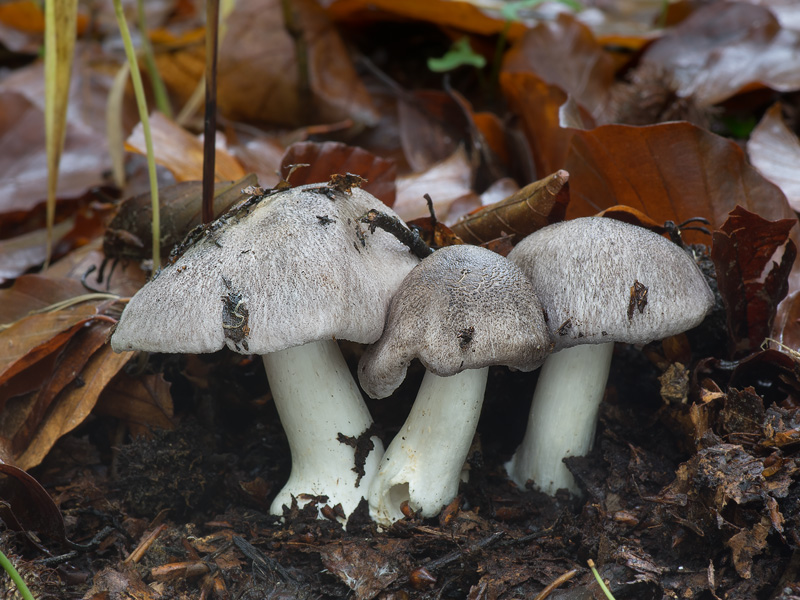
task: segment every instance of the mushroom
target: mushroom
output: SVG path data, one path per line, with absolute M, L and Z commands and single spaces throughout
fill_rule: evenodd
M 363 389 L 373 398 L 386 398 L 401 384 L 411 361 L 418 357 L 427 370 L 408 418 L 389 446 L 368 495 L 371 516 L 379 523 L 387 525 L 404 517 L 401 508 L 404 502 L 425 517 L 433 516 L 457 495 L 461 471 L 477 426 L 490 365 L 505 365 L 524 371 L 537 369 L 552 346 L 540 306 L 529 281 L 515 264 L 498 254 L 476 246 L 458 245 L 442 248 L 426 258 L 407 275 L 392 301 L 382 337 L 366 350 L 359 363 L 358 376 Z
M 393 215 L 379 200 L 359 188 L 337 185 L 306 185 L 254 197 L 209 226 L 178 260 L 166 267 L 131 299 L 120 319 L 111 341 L 114 351 L 135 350 L 196 353 L 214 352 L 225 346 L 238 353 L 262 355 L 273 399 L 288 439 L 292 461 L 291 477 L 270 506 L 274 515 L 300 495 L 327 496 L 332 506 L 340 503 L 347 516 L 357 507 L 378 467 L 384 449 L 379 438 L 367 434 L 373 423 L 361 394 L 337 346 L 335 338 L 370 344 L 380 337 L 391 296 L 406 274 L 419 262 L 395 237 L 379 229 L 373 233 L 363 232 L 357 219 L 372 208 Z M 356 462 L 372 442 L 363 465 Z
M 531 480 L 539 490 L 552 495 L 561 487 L 577 495 L 580 491 L 562 458 L 587 455 L 593 444 L 597 417 L 608 376 L 614 342 L 643 344 L 683 332 L 698 325 L 713 306 L 714 297 L 704 277 L 690 255 L 682 248 L 663 237 L 643 228 L 607 218 L 588 217 L 550 225 L 526 237 L 509 253 L 509 259 L 517 263 L 530 278 L 543 307 L 555 345 L 555 352 L 547 358 L 540 372 L 524 439 L 506 468 L 511 479 L 521 487 Z

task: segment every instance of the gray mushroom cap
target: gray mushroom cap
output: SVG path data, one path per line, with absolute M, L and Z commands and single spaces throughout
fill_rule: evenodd
M 665 338 L 697 326 L 713 306 L 714 297 L 697 265 L 687 252 L 667 239 L 646 229 L 608 218 L 586 217 L 550 225 L 526 237 L 509 253 L 509 258 L 520 266 L 531 279 L 543 306 L 557 350 L 581 344 L 594 344 L 614 341 L 639 344 Z
M 426 258 L 409 273 L 392 300 L 383 336 L 364 353 L 358 367 L 359 380 L 364 390 L 373 398 L 385 398 L 402 383 L 411 360 L 418 357 L 428 370 L 444 378 L 465 370 L 494 365 L 506 365 L 522 371 L 530 371 L 541 365 L 552 346 L 539 302 L 529 281 L 521 270 L 506 258 L 486 249 L 469 245 L 444 247 Z
M 225 346 L 242 353 L 264 354 L 319 340 L 338 338 L 364 343 L 373 342 L 380 336 L 391 297 L 406 274 L 419 262 L 394 236 L 379 229 L 372 233 L 356 220 L 372 208 L 396 217 L 388 207 L 359 187 L 344 193 L 323 183 L 292 188 L 272 194 L 218 222 L 202 238 L 138 292 L 126 306 L 111 341 L 114 350 L 199 353 L 214 352 Z

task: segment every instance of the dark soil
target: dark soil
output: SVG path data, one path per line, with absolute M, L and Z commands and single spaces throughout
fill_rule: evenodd
M 471 476 L 460 495 L 436 520 L 407 519 L 382 532 L 369 521 L 364 504 L 345 528 L 331 520 L 317 520 L 314 506 L 288 509 L 283 523 L 268 514 L 269 501 L 289 474 L 288 448 L 268 394 L 260 363 L 224 352 L 205 357 L 151 356 L 145 370 L 163 373 L 171 381 L 179 423 L 176 429 L 129 441 L 112 421 L 96 416 L 61 441 L 35 474 L 56 500 L 65 518 L 69 540 L 92 547 L 79 552 L 52 540 L 40 540 L 50 559 L 20 534 L 2 533 L 0 543 L 26 576 L 37 599 L 310 598 L 522 598 L 587 599 L 604 597 L 586 563 L 592 558 L 617 600 L 673 598 L 765 600 L 800 598 L 799 548 L 800 502 L 797 483 L 798 367 L 788 356 L 768 350 L 752 365 L 694 358 L 688 369 L 666 359 L 665 344 L 643 350 L 618 345 L 593 453 L 567 462 L 586 494 L 580 499 L 520 490 L 506 479 L 503 467 L 521 437 L 536 375 L 492 369 L 479 435 L 470 458 Z M 369 402 L 387 444 L 409 407 L 423 370 L 417 365 L 393 399 Z M 702 329 L 690 336 L 696 350 L 715 337 Z M 187 371 L 206 373 L 202 386 L 186 377 Z M 354 364 L 360 348 L 346 346 L 346 354 Z M 557 589 L 544 589 L 566 574 Z M 6 584 L 2 597 L 16 597 Z M 713 318 L 702 327 L 718 327 Z

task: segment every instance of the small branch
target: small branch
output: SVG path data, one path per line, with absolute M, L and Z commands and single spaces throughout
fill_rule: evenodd
M 420 237 L 418 233 L 404 226 L 399 219 L 376 210 L 372 209 L 358 219 L 362 223 L 368 224 L 370 233 L 374 233 L 375 229 L 379 227 L 385 231 L 393 235 L 402 243 L 407 246 L 412 253 L 419 258 L 423 259 L 434 252 Z

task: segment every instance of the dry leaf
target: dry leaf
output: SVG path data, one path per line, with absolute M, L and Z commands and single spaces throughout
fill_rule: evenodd
M 331 175 L 353 173 L 367 180 L 360 186 L 390 207 L 394 204 L 396 195 L 395 182 L 396 171 L 394 161 L 382 158 L 362 148 L 348 145 L 338 142 L 298 142 L 290 146 L 281 160 L 280 172 L 283 177 L 287 177 L 290 165 L 306 164 L 310 166 L 296 169 L 289 177 L 289 183 L 294 187 L 308 183 L 328 182 Z
M 780 103 L 775 103 L 766 113 L 758 125 L 752 132 L 747 144 L 747 152 L 751 162 L 766 178 L 777 185 L 784 192 L 791 207 L 796 211 L 800 211 L 800 172 L 797 167 L 800 163 L 800 141 L 795 133 L 787 127 L 781 116 L 782 108 Z
M 697 9 L 685 20 L 647 48 L 642 58 L 642 64 L 653 64 L 673 73 L 680 96 L 692 95 L 701 107 L 717 104 L 743 91 L 766 86 L 778 91 L 791 91 L 800 89 L 800 71 L 796 67 L 796 57 L 800 51 L 800 32 L 783 28 L 775 17 L 767 8 L 741 2 L 717 2 Z
M 453 232 L 467 243 L 480 244 L 499 238 L 508 237 L 513 245 L 529 234 L 545 226 L 563 219 L 569 199 L 568 183 L 569 175 L 566 171 L 559 171 L 554 174 L 527 186 L 498 203 L 476 210 L 462 218 L 452 225 Z
M 797 253 L 796 245 L 788 239 L 790 231 L 796 224 L 796 219 L 787 219 L 771 222 L 737 205 L 719 231 L 714 231 L 711 257 L 715 266 L 718 286 L 726 307 L 731 353 L 735 357 L 755 351 L 760 348 L 764 339 L 770 336 L 778 304 L 786 295 L 788 288 L 788 276 Z M 782 246 L 783 252 L 779 262 L 770 262 Z
M 378 118 L 365 89 L 356 74 L 342 40 L 322 9 L 310 0 L 301 0 L 284 4 L 278 0 L 268 0 L 264 2 L 239 3 L 227 19 L 227 32 L 220 46 L 218 68 L 218 106 L 226 118 L 296 126 L 312 123 L 327 123 L 350 119 L 363 124 L 375 124 Z M 287 24 L 282 8 L 285 4 L 292 11 L 292 24 Z
M 614 62 L 595 38 L 590 29 L 567 14 L 561 14 L 555 21 L 543 22 L 527 32 L 507 53 L 503 62 L 503 73 L 532 73 L 548 84 L 554 85 L 570 95 L 596 118 L 602 115 L 608 101 L 615 74 Z
M 570 174 L 571 201 L 567 211 L 567 219 L 594 214 L 618 203 L 638 209 L 659 224 L 670 220 L 679 224 L 693 217 L 705 217 L 715 228 L 720 226 L 737 204 L 767 219 L 794 218 L 794 214 L 780 190 L 765 179 L 747 163 L 744 154 L 736 143 L 686 123 L 669 123 L 643 127 L 608 125 L 591 130 L 574 132 L 565 168 Z M 686 232 L 685 239 L 691 243 L 710 243 L 708 237 L 694 232 Z
M 160 113 L 150 114 L 150 125 L 156 163 L 168 169 L 178 182 L 202 180 L 203 148 L 202 141 Z M 215 181 L 237 180 L 245 176 L 244 170 L 237 160 L 222 148 L 217 147 L 215 154 Z M 126 141 L 126 149 L 145 155 L 146 151 L 142 126 L 140 122 Z
M 473 193 L 471 189 L 472 171 L 471 165 L 463 148 L 459 147 L 450 157 L 423 172 L 397 178 L 397 198 L 393 207 L 396 213 L 403 219 L 407 221 L 430 215 L 424 195 L 430 194 L 437 218 L 446 223 L 450 206 L 455 200 Z

